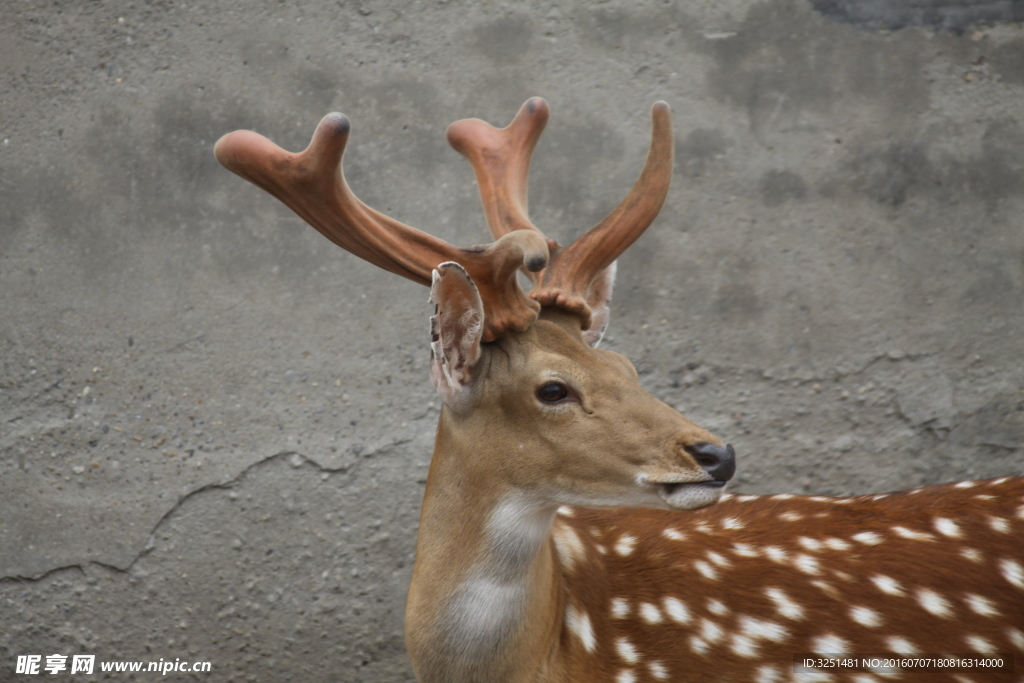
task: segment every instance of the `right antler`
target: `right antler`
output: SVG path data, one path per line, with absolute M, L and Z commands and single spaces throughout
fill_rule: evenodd
M 335 113 L 327 116 L 320 122 L 307 149 L 297 154 L 287 152 L 256 132 L 240 130 L 221 137 L 215 147 L 215 155 L 222 165 L 276 197 L 338 246 L 384 269 L 429 286 L 433 269 L 443 262 L 455 261 L 462 265 L 478 287 L 485 311 L 484 341 L 493 340 L 508 330 L 524 330 L 536 319 L 540 305 L 525 296 L 515 279 L 520 266 L 534 273 L 544 268 L 549 258 L 547 243 L 539 231 L 513 229 L 489 246 L 463 249 L 403 224 L 365 205 L 351 191 L 344 178 L 341 162 L 351 127 L 346 116 Z
M 561 308 L 581 317 L 584 331 L 590 327 L 591 315 L 587 294 L 600 273 L 610 266 L 646 229 L 658 214 L 668 194 L 673 168 L 673 139 L 670 110 L 666 103 L 659 101 L 652 107 L 652 138 L 649 153 L 639 179 L 625 199 L 603 220 L 564 249 L 549 239 L 551 262 L 547 269 L 531 276 L 537 286 L 528 295 L 545 306 Z M 497 238 L 516 230 L 537 230 L 527 216 L 527 179 L 532 152 L 546 124 L 549 111 L 546 102 L 540 98 L 532 98 L 523 105 L 510 125 L 500 130 L 479 119 L 459 120 L 448 128 L 449 143 L 470 161 L 477 179 L 486 217 L 492 234 Z

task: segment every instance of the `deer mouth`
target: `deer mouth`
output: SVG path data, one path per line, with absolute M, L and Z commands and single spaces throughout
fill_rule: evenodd
M 710 505 L 718 501 L 723 492 L 726 482 L 717 480 L 707 480 L 709 481 L 687 482 L 655 483 L 660 498 L 670 507 L 675 509 L 690 510 Z
M 663 483 L 658 485 L 663 491 L 665 495 L 672 495 L 688 487 L 700 487 L 723 488 L 727 482 L 714 480 L 709 481 L 673 483 Z

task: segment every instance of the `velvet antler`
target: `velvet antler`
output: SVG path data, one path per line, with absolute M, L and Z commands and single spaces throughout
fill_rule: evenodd
M 563 309 L 580 316 L 584 331 L 590 327 L 592 311 L 588 303 L 588 293 L 600 274 L 644 232 L 658 214 L 667 196 L 672 176 L 673 156 L 673 137 L 670 111 L 667 103 L 658 101 L 653 107 L 651 146 L 641 175 L 628 195 L 606 218 L 564 249 L 548 239 L 551 261 L 546 269 L 531 276 L 537 286 L 528 295 L 545 306 Z M 449 143 L 470 161 L 476 175 L 485 212 L 491 232 L 496 238 L 515 230 L 537 230 L 527 216 L 527 179 L 532 152 L 548 118 L 548 106 L 542 98 L 533 98 L 524 104 L 511 124 L 502 130 L 477 119 L 457 121 L 448 128 Z
M 509 330 L 525 330 L 536 318 L 541 305 L 525 296 L 516 280 L 516 273 L 521 266 L 534 273 L 544 268 L 549 258 L 547 243 L 538 230 L 507 230 L 490 246 L 461 249 L 437 238 L 405 225 L 365 205 L 352 192 L 345 181 L 341 164 L 350 129 L 348 118 L 334 112 L 320 122 L 307 149 L 299 153 L 289 153 L 253 131 L 236 131 L 223 136 L 215 145 L 215 155 L 222 165 L 270 193 L 338 246 L 382 268 L 428 286 L 434 269 L 443 262 L 455 261 L 463 266 L 478 287 L 485 309 L 485 341 L 493 340 Z

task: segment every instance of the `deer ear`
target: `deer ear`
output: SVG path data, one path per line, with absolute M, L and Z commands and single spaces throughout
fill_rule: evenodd
M 597 347 L 603 337 L 609 321 L 610 310 L 608 305 L 611 299 L 617 266 L 613 261 L 609 266 L 600 272 L 591 283 L 587 290 L 586 301 L 592 312 L 590 329 L 585 330 L 582 334 L 584 341 L 593 347 Z
M 431 318 L 431 378 L 435 388 L 443 401 L 450 405 L 454 404 L 474 378 L 475 366 L 480 356 L 480 345 L 484 329 L 484 307 L 476 286 L 464 268 L 455 261 L 441 263 L 432 273 L 432 283 L 429 302 L 435 304 L 435 314 Z

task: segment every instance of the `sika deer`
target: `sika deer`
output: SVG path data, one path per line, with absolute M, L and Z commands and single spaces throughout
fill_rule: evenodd
M 448 139 L 473 165 L 494 244 L 462 250 L 380 214 L 357 200 L 344 181 L 340 162 L 349 134 L 348 119 L 337 113 L 323 119 L 306 151 L 291 155 L 257 134 L 240 130 L 219 140 L 215 152 L 223 165 L 273 194 L 336 244 L 372 263 L 431 287 L 431 380 L 444 403 L 422 509 L 417 555 L 406 613 L 407 646 L 416 674 L 423 682 L 602 681 L 882 681 L 872 673 L 823 670 L 794 674 L 794 654 L 1007 652 L 1024 674 L 1024 552 L 1024 479 L 940 486 L 892 495 L 846 498 L 722 495 L 735 469 L 734 450 L 641 389 L 633 366 L 620 355 L 596 348 L 605 329 L 617 257 L 651 224 L 666 198 L 672 171 L 672 131 L 667 104 L 654 105 L 651 149 L 639 180 L 627 197 L 606 219 L 565 248 L 546 238 L 527 218 L 527 182 L 531 153 L 548 118 L 547 104 L 532 98 L 505 130 L 471 118 L 451 125 Z M 1007 672 L 922 673 L 904 668 L 900 680 L 1010 680 Z M 535 283 L 528 296 L 519 288 L 515 275 L 522 268 Z

